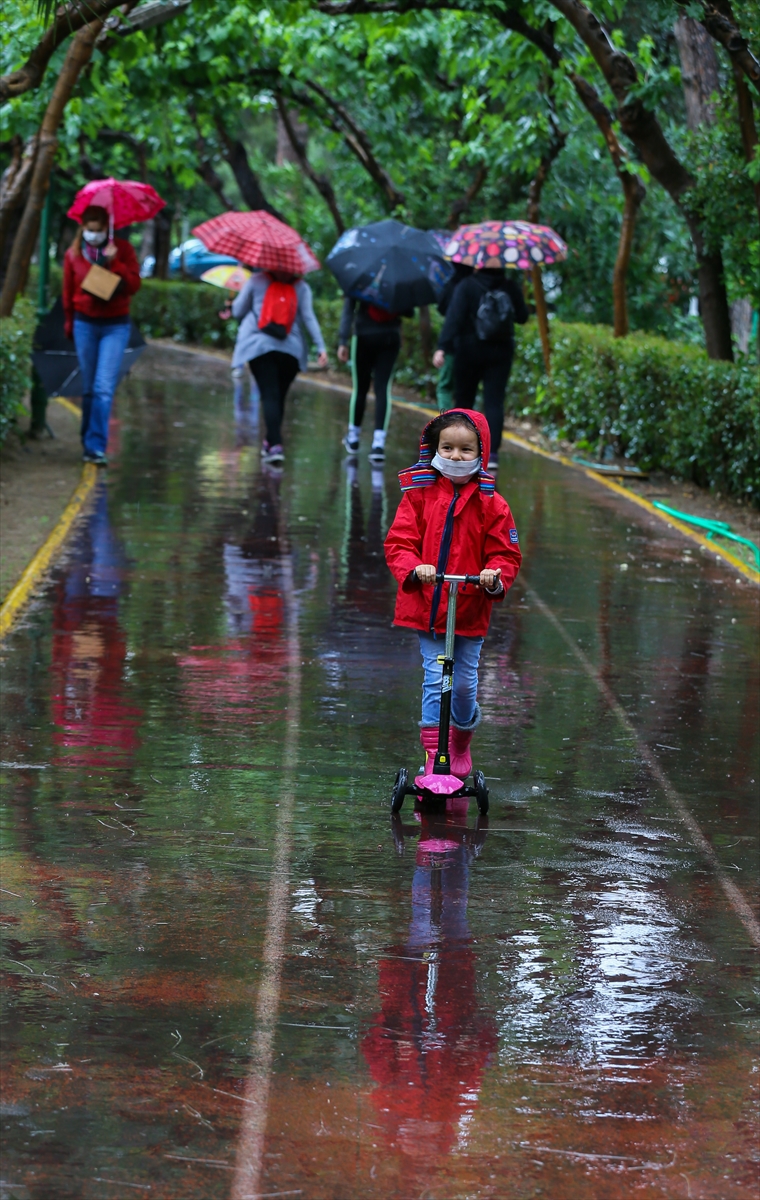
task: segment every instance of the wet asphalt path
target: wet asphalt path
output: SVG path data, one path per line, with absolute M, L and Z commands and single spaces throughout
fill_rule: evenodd
M 499 478 L 520 528 L 525 575 L 496 614 L 484 652 L 476 761 L 489 778 L 492 804 L 487 824 L 470 811 L 388 819 L 389 788 L 398 766 L 418 767 L 419 658 L 413 634 L 391 630 L 393 591 L 381 543 L 399 498 L 394 472 L 412 461 L 420 418 L 396 410 L 386 472 L 347 474 L 340 445 L 346 398 L 303 385 L 290 407 L 285 474 L 266 473 L 233 414 L 225 366 L 150 350 L 119 399 L 115 464 L 49 589 L 3 648 L 2 902 L 4 942 L 3 1199 L 289 1197 L 307 1200 L 676 1197 L 755 1200 L 757 1193 L 757 965 L 758 593 L 664 526 L 562 467 L 510 448 Z

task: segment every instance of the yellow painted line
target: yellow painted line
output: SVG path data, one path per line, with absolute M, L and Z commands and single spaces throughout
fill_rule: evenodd
M 628 489 L 590 469 L 582 467 L 567 456 L 559 452 L 550 452 L 511 432 L 504 430 L 504 439 L 529 452 L 581 472 L 588 478 L 639 506 L 650 514 L 674 528 L 688 538 L 721 558 L 753 583 L 760 583 L 760 573 L 714 541 L 708 539 L 683 522 L 660 511 L 649 501 Z M 395 406 L 432 416 L 438 415 L 437 409 L 407 401 L 394 399 Z M 335 389 L 350 393 L 350 389 L 328 384 L 327 381 L 307 380 L 323 387 L 331 386 Z
M 0 642 L 6 636 L 60 550 L 73 523 L 81 511 L 97 479 L 97 468 L 92 464 L 85 464 L 80 481 L 58 523 L 26 568 L 18 582 L 8 594 L 0 609 Z
M 57 396 L 54 399 L 67 410 L 78 418 L 81 418 L 81 410 L 72 402 L 68 398 Z

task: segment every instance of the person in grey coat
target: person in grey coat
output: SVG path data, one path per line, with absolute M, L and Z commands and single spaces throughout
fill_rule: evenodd
M 325 367 L 328 361 L 323 336 L 314 312 L 311 289 L 303 279 L 279 272 L 258 271 L 251 276 L 232 304 L 232 314 L 240 323 L 232 361 L 233 370 L 247 362 L 259 388 L 266 426 L 266 437 L 262 446 L 262 456 L 265 462 L 280 466 L 284 460 L 281 431 L 286 394 L 298 371 L 306 368 L 307 354 L 304 327 L 319 353 L 318 366 Z M 297 314 L 290 329 L 282 339 L 265 332 L 258 326 L 268 286 L 272 280 L 294 285 L 297 301 Z

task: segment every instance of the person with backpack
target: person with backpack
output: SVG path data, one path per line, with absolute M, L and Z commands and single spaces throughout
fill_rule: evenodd
M 346 296 L 340 321 L 338 355 L 339 361 L 346 363 L 349 359 L 349 343 L 352 375 L 352 390 L 349 407 L 349 425 L 342 443 L 350 458 L 358 454 L 360 434 L 370 382 L 374 381 L 375 403 L 375 425 L 369 459 L 377 467 L 385 462 L 385 444 L 391 412 L 391 390 L 393 371 L 401 345 L 400 332 L 401 318 L 413 316 L 413 309 L 403 313 L 390 312 L 373 304 Z
M 318 365 L 325 368 L 328 362 L 323 335 L 314 313 L 311 289 L 302 278 L 278 271 L 258 271 L 250 277 L 232 304 L 232 314 L 240 323 L 232 363 L 232 370 L 247 363 L 259 388 L 266 426 L 266 437 L 261 447 L 262 461 L 280 467 L 284 461 L 281 429 L 287 391 L 298 372 L 307 366 L 307 350 L 303 327 L 318 350 Z
M 501 445 L 505 394 L 514 351 L 514 323 L 524 324 L 528 317 L 528 309 L 519 283 L 501 268 L 478 268 L 455 288 L 433 360 L 434 366 L 443 367 L 447 353 L 454 353 L 454 376 L 455 404 L 457 408 L 473 409 L 479 383 L 483 382 L 484 410 L 491 436 L 489 470 L 498 469 L 498 450 Z

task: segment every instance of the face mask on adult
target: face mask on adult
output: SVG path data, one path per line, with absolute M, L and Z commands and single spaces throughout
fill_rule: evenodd
M 87 244 L 93 246 L 101 246 L 106 240 L 107 235 L 105 231 L 101 231 L 83 230 L 83 237 Z
M 467 478 L 480 470 L 481 464 L 481 458 L 466 460 L 455 460 L 441 457 L 437 452 L 431 462 L 432 467 L 448 478 L 454 480 L 461 480 Z

